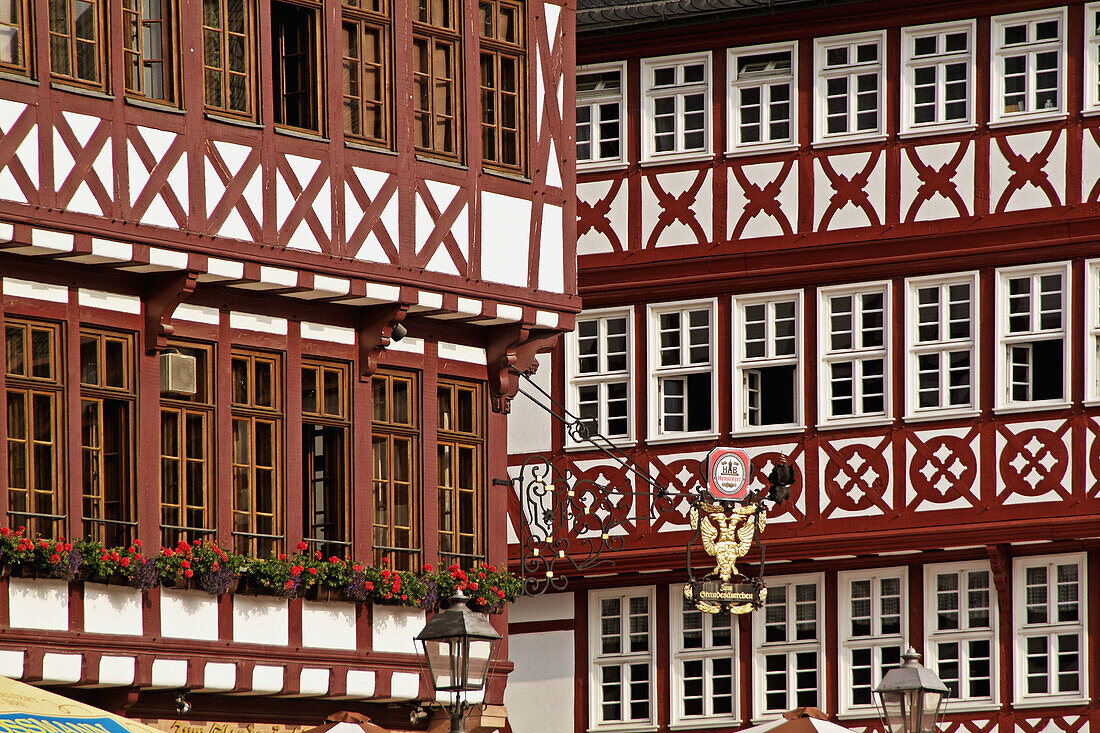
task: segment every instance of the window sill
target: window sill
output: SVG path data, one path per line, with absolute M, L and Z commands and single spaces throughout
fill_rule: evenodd
M 586 733 L 611 733 L 615 732 L 630 733 L 654 733 L 659 730 L 659 726 L 649 723 L 643 724 L 625 724 L 603 725 L 588 728 Z
M 628 164 L 622 159 L 593 162 L 577 162 L 576 169 L 578 175 L 591 172 L 599 172 L 612 170 L 622 168 L 626 168 Z
M 1011 414 L 1042 411 L 1049 410 L 1066 409 L 1072 406 L 1072 402 L 1060 400 L 1051 400 L 1049 401 L 1041 401 L 1031 402 L 1024 404 L 1017 404 L 1001 405 L 993 408 L 993 412 L 998 415 L 1005 414 Z
M 864 135 L 855 135 L 842 137 L 814 139 L 813 144 L 814 148 L 832 148 L 844 146 L 866 144 L 887 141 L 888 135 L 881 133 L 875 133 Z
M 917 138 L 951 134 L 958 134 L 972 132 L 979 127 L 973 123 L 965 123 L 967 124 L 939 125 L 923 127 L 909 127 L 902 130 L 897 137 L 904 140 Z
M 735 439 L 749 437 L 777 435 L 787 433 L 803 433 L 806 428 L 805 424 L 799 423 L 797 424 L 787 424 L 764 427 L 739 427 L 729 433 L 730 437 Z
M 840 418 L 831 420 L 821 421 L 816 426 L 819 431 L 828 431 L 842 429 L 865 427 L 888 426 L 892 424 L 893 420 L 890 416 L 877 415 L 876 416 L 857 418 Z
M 1095 407 L 1100 406 L 1100 396 L 1094 396 L 1083 400 L 1082 405 L 1084 407 Z
M 130 106 L 178 115 L 185 115 L 184 111 L 172 103 L 151 101 L 144 98 L 138 98 L 127 96 L 125 99 L 125 103 Z
M 100 90 L 76 85 L 67 84 L 63 82 L 50 82 L 51 89 L 73 93 L 104 100 L 114 100 L 115 96 Z
M 1000 709 L 1000 704 L 987 700 L 975 702 L 963 702 L 957 699 L 949 698 L 950 709 L 952 713 L 959 711 L 971 712 L 986 711 L 996 711 Z
M 669 724 L 668 729 L 673 731 L 731 727 L 738 727 L 740 724 L 740 720 L 733 718 L 728 719 L 726 718 L 707 717 L 696 720 L 681 721 Z
M 503 179 L 526 184 L 530 184 L 533 180 L 520 172 L 513 172 L 487 167 L 483 163 L 482 168 L 482 173 Z
M 249 120 L 222 115 L 208 111 L 203 114 L 206 119 L 217 122 L 251 129 L 263 129 L 264 125 Z
M 273 128 L 275 133 L 279 135 L 323 143 L 328 143 L 332 141 L 329 138 L 317 132 L 284 127 L 276 125 Z
M 1093 104 L 1082 110 L 1082 116 L 1087 117 L 1094 117 L 1100 115 L 1100 104 Z
M 345 146 L 350 149 L 386 155 L 396 156 L 397 154 L 393 149 L 373 145 L 357 139 L 345 137 Z
M 1048 698 L 1031 700 L 1017 700 L 1012 703 L 1013 709 L 1028 709 L 1050 707 L 1057 707 L 1071 705 L 1081 705 L 1088 704 L 1089 697 L 1077 696 L 1070 697 L 1064 696 L 1052 696 Z
M 735 146 L 730 146 L 724 154 L 728 157 L 743 157 L 757 155 L 763 155 L 779 153 L 787 153 L 797 151 L 800 146 L 794 142 L 784 142 L 786 143 L 766 144 L 754 146 L 747 145 Z
M 876 707 L 871 706 L 864 708 L 843 710 L 837 714 L 837 718 L 842 720 L 847 719 L 879 719 L 879 713 Z
M 668 444 L 698 442 L 718 439 L 720 437 L 719 433 L 713 432 L 684 432 L 673 434 L 664 434 L 646 439 L 646 445 L 663 445 Z
M 24 75 L 12 70 L 0 70 L 0 80 L 26 84 L 32 86 L 39 86 L 39 81 L 28 74 Z
M 991 120 L 988 124 L 989 129 L 996 129 L 1020 125 L 1049 121 L 1061 120 L 1069 117 L 1068 113 L 1061 111 L 1053 111 L 1055 112 L 1035 113 L 1020 113 L 1017 117 L 998 118 Z
M 709 160 L 713 158 L 713 153 L 708 150 L 704 151 L 696 151 L 681 153 L 671 153 L 663 155 L 644 155 L 639 163 L 644 167 L 651 167 L 703 161 Z
M 417 162 L 433 164 L 464 171 L 468 171 L 470 167 L 463 163 L 455 160 L 431 156 L 423 153 L 416 153 L 415 158 Z
M 906 413 L 903 419 L 907 422 L 928 422 L 940 420 L 945 420 L 977 417 L 981 414 L 980 410 L 972 408 L 963 408 L 965 409 L 943 410 L 910 413 Z

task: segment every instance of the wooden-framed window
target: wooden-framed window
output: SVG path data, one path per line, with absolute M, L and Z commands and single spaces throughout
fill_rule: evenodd
M 673 660 L 671 671 L 673 695 L 672 718 L 673 724 L 709 723 L 721 721 L 730 724 L 736 723 L 738 669 L 735 615 L 727 613 L 710 614 L 702 612 L 684 597 L 684 585 L 672 584 L 670 588 L 671 651 Z
M 203 0 L 203 51 L 205 108 L 209 111 L 249 119 L 256 119 L 255 92 L 256 53 L 253 39 L 256 37 L 255 12 L 252 0 Z
M 344 129 L 347 136 L 392 149 L 392 72 L 393 56 L 391 48 L 393 6 L 391 0 L 347 0 L 342 7 L 343 59 L 343 107 Z
M 889 417 L 889 371 L 885 368 L 889 361 L 889 340 L 886 327 L 889 323 L 890 283 L 877 282 L 819 289 L 819 344 L 823 344 L 819 372 L 819 420 L 824 424 L 854 420 Z
M 31 13 L 28 0 L 8 0 L 0 6 L 0 69 L 24 75 L 30 74 L 32 65 L 29 39 L 33 37 L 33 17 Z
M 819 705 L 824 696 L 823 680 L 824 660 L 823 595 L 823 575 L 807 575 L 770 578 L 765 607 L 753 615 L 753 636 L 756 646 L 754 662 L 754 691 L 757 715 L 779 713 L 798 707 Z
M 109 546 L 128 544 L 135 535 L 133 479 L 134 412 L 135 408 L 134 335 L 82 328 L 80 336 L 82 495 L 84 534 Z
M 387 558 L 395 569 L 419 570 L 421 556 L 420 533 L 420 505 L 422 498 L 419 461 L 421 440 L 419 381 L 415 373 L 379 370 L 372 378 L 373 546 L 375 563 Z
M 653 586 L 637 588 L 618 588 L 589 591 L 589 676 L 594 690 L 590 697 L 589 730 L 633 730 L 651 725 L 655 720 L 656 694 L 656 595 Z
M 1100 3 L 1094 2 L 1085 6 L 1085 83 L 1084 110 L 1088 112 L 1095 112 L 1100 109 Z
M 1062 117 L 1066 112 L 1065 92 L 1066 86 L 1066 8 L 1052 8 L 1043 11 L 996 16 L 992 19 L 992 64 L 991 123 L 1008 122 L 1019 119 L 1026 121 Z
M 989 561 L 968 562 L 925 566 L 925 627 L 928 631 L 927 664 L 949 688 L 951 702 L 955 708 L 993 708 L 997 704 L 997 605 Z
M 271 4 L 272 60 L 274 95 L 274 122 L 278 125 L 317 132 L 321 131 L 320 108 L 321 88 L 317 50 L 321 47 L 320 16 L 320 4 L 293 3 L 274 0 Z
M 874 710 L 873 692 L 888 671 L 900 665 L 906 629 L 906 601 L 907 575 L 904 568 L 843 572 L 838 575 L 840 603 L 840 668 L 841 714 L 852 714 Z
M 884 82 L 883 50 L 885 46 L 885 33 L 879 32 L 867 34 L 819 39 L 815 43 L 815 76 L 817 80 L 816 98 L 818 102 L 815 117 L 815 142 L 821 143 L 879 138 L 885 133 L 885 109 L 882 97 Z
M 655 161 L 686 155 L 705 155 L 710 153 L 710 135 L 711 57 L 709 53 L 643 59 L 642 66 L 643 117 L 642 121 L 643 161 Z
M 802 420 L 801 392 L 802 296 L 800 290 L 758 296 L 739 296 L 734 299 L 734 349 L 735 385 L 740 377 L 740 388 L 734 390 L 735 424 L 739 430 L 781 430 L 800 425 Z
M 791 147 L 796 143 L 796 124 L 797 106 L 794 101 L 797 84 L 797 69 L 794 60 L 797 56 L 797 43 L 791 43 L 728 50 L 727 68 L 730 72 L 730 92 L 727 98 L 728 114 L 731 121 L 728 131 L 728 149 L 735 152 L 744 152 Z
M 194 395 L 169 391 L 162 380 L 160 442 L 161 531 L 163 545 L 173 545 L 180 541 L 193 541 L 212 533 L 214 525 L 214 469 L 217 460 L 214 452 L 215 396 L 213 369 L 214 353 L 212 345 L 172 342 L 169 349 L 195 359 L 196 374 Z
M 177 89 L 174 60 L 179 56 L 176 46 L 176 8 L 173 0 L 123 0 L 122 9 L 123 16 L 124 66 L 125 87 L 128 95 L 172 103 L 177 102 Z
M 48 3 L 49 25 L 49 43 L 51 75 L 55 78 L 74 83 L 102 89 L 106 87 L 105 50 L 105 3 L 101 0 L 53 0 Z
M 282 393 L 283 372 L 282 361 L 276 354 L 242 350 L 233 352 L 231 359 L 231 386 L 233 514 L 232 532 L 236 551 L 247 554 L 266 556 L 278 551 L 284 540 L 284 505 L 283 456 L 284 412 Z
M 484 522 L 485 479 L 484 452 L 485 423 L 483 391 L 479 384 L 441 379 L 437 391 L 437 449 L 439 532 L 439 552 L 441 561 L 471 566 L 476 561 L 485 559 Z
M 567 396 L 569 409 L 585 424 L 591 433 L 598 433 L 613 441 L 630 441 L 633 436 L 631 412 L 633 309 L 587 311 L 578 317 L 575 331 L 566 337 L 566 349 L 570 388 Z M 588 445 L 569 434 L 568 439 L 572 445 Z
M 5 362 L 8 477 L 8 516 L 12 524 L 26 526 L 31 536 L 57 537 L 65 531 L 62 460 L 64 362 L 62 357 L 60 325 L 9 318 L 5 325 Z
M 351 422 L 349 386 L 349 369 L 346 364 L 309 360 L 302 364 L 302 415 L 304 514 L 303 538 L 327 557 L 348 555 L 350 547 L 348 528 L 350 485 L 349 456 L 351 444 Z
M 717 420 L 715 393 L 716 303 L 714 299 L 700 301 L 656 304 L 648 307 L 649 334 L 650 410 L 649 423 L 650 435 L 657 439 L 711 435 Z
M 625 107 L 625 62 L 617 64 L 579 67 L 577 71 L 576 90 L 576 141 L 578 166 L 594 167 L 598 164 L 611 165 L 623 163 L 625 146 L 623 119 Z
M 526 123 L 524 98 L 526 70 L 525 3 L 521 0 L 480 0 L 479 6 L 482 157 L 486 166 L 513 171 L 523 172 L 526 161 L 525 129 Z
M 455 0 L 418 0 L 413 19 L 414 131 L 415 150 L 457 161 L 462 159 L 461 136 L 461 89 L 460 78 L 462 47 L 461 5 Z
M 1068 395 L 1068 378 L 1066 367 L 1070 362 L 1069 344 L 1070 306 L 1073 302 L 1070 290 L 1071 276 L 1068 262 L 1001 269 L 998 273 L 996 286 L 998 311 L 997 330 L 999 340 L 996 407 L 1065 405 Z
M 902 132 L 941 132 L 966 128 L 973 125 L 974 91 L 974 52 L 975 22 L 967 22 L 914 27 L 903 29 L 903 71 L 906 83 L 902 84 Z
M 906 333 L 908 349 L 908 366 L 911 377 L 907 382 L 907 409 L 910 416 L 975 409 L 977 402 L 973 376 L 976 372 L 977 340 L 973 324 L 977 324 L 977 273 L 907 279 L 907 312 Z

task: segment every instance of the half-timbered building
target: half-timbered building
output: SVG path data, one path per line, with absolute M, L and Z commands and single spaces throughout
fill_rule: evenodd
M 878 726 L 871 691 L 910 643 L 952 690 L 942 730 L 978 733 L 1083 733 L 1100 725 L 1100 412 L 1100 3 L 1044 1 L 840 3 L 581 0 L 578 7 L 576 107 L 579 291 L 585 305 L 563 347 L 547 357 L 529 390 L 564 421 L 524 401 L 524 422 L 546 426 L 539 439 L 514 440 L 513 561 L 543 595 L 522 600 L 510 616 L 514 671 L 507 697 L 516 733 L 736 729 L 806 704 L 819 707 L 857 731 Z M 753 489 L 785 455 L 798 476 L 791 497 L 772 511 L 762 537 L 768 593 L 764 608 L 742 616 L 702 614 L 685 604 L 688 493 L 700 484 L 700 459 L 716 445 L 743 447 L 754 458 Z M 602 452 L 579 437 L 577 422 L 609 439 Z M 545 456 L 561 474 L 560 491 L 552 473 L 531 470 Z M 693 555 L 697 572 L 711 569 L 701 548 Z
M 506 475 L 506 417 L 519 371 L 573 322 L 576 299 L 574 152 L 562 122 L 572 71 L 574 11 L 552 0 L 347 0 L 13 0 L 0 11 L 0 326 L 6 338 L 0 380 L 6 415 L 0 425 L 0 523 L 46 537 L 92 538 L 114 547 L 142 539 L 147 549 L 206 539 L 257 558 L 306 549 L 417 570 L 425 564 L 505 561 L 505 490 L 492 480 Z M 0 579 L 0 673 L 148 718 L 176 718 L 175 694 L 190 690 L 193 720 L 317 725 L 336 708 L 360 710 L 388 727 L 407 728 L 418 700 L 431 698 L 412 650 L 424 611 L 157 588 L 144 593 L 126 587 L 14 577 Z M 192 356 L 191 386 L 180 389 L 172 355 Z M 496 668 L 487 699 L 499 703 L 509 664 Z

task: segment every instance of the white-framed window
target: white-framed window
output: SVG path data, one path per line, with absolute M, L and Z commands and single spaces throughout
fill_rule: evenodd
M 819 341 L 821 354 L 819 400 L 819 413 L 823 425 L 888 418 L 889 375 L 888 336 L 890 285 L 887 281 L 850 286 L 823 288 L 819 290 Z
M 1100 401 L 1100 259 L 1085 262 L 1085 318 L 1086 344 L 1084 354 L 1086 387 L 1085 398 L 1088 402 Z
M 996 705 L 997 681 L 997 606 L 990 565 L 985 561 L 964 563 L 947 563 L 925 566 L 925 627 L 928 639 L 925 665 L 932 669 L 948 687 L 950 704 L 954 708 L 990 708 Z
M 653 587 L 641 588 L 617 588 L 590 592 L 589 600 L 590 700 L 590 729 L 634 729 L 654 724 L 655 634 L 655 595 Z
M 713 434 L 717 419 L 715 394 L 716 300 L 657 304 L 648 306 L 650 395 L 650 439 L 695 437 Z
M 1100 112 L 1100 1 L 1085 5 L 1085 85 L 1084 108 L 1085 112 Z
M 708 614 L 698 610 L 684 598 L 683 585 L 670 585 L 670 591 L 672 668 L 671 672 L 672 700 L 671 721 L 673 725 L 691 724 L 695 727 L 722 724 L 728 725 L 737 722 L 737 676 L 736 626 L 733 613 Z
M 998 381 L 997 403 L 999 407 L 1040 407 L 1066 403 L 1068 391 L 1070 274 L 1068 262 L 1055 264 L 1007 268 L 997 271 L 998 336 L 999 340 L 997 377 Z
M 758 718 L 768 717 L 802 706 L 820 707 L 825 701 L 823 674 L 823 579 L 821 575 L 769 577 L 767 598 L 763 609 L 753 613 L 755 710 Z
M 977 272 L 954 275 L 907 279 L 906 300 L 907 311 L 906 332 L 909 372 L 907 402 L 907 416 L 936 415 L 946 412 L 974 410 L 978 404 L 974 377 L 978 372 L 975 328 L 978 323 L 977 302 Z
M 879 138 L 885 134 L 885 104 L 883 98 L 885 33 L 874 33 L 816 39 L 815 45 L 816 110 L 815 117 L 815 142 L 819 143 L 852 141 Z
M 1087 696 L 1085 673 L 1087 661 L 1085 640 L 1086 558 L 1083 553 L 1015 558 L 1013 564 L 1013 613 L 1015 628 L 1015 704 L 1046 704 L 1084 702 Z
M 795 95 L 797 88 L 797 42 L 729 49 L 727 59 L 727 71 L 730 81 L 730 91 L 727 96 L 728 114 L 728 149 L 732 152 L 747 152 L 796 146 L 797 125 Z
M 575 330 L 566 338 L 566 361 L 570 387 L 568 397 L 569 410 L 587 425 L 591 433 L 599 433 L 613 441 L 629 441 L 633 435 L 631 420 L 631 376 L 633 332 L 633 310 L 629 308 L 583 312 L 577 316 Z
M 579 66 L 576 75 L 576 136 L 577 166 L 583 169 L 618 165 L 624 161 L 625 136 L 624 130 L 625 91 L 626 69 L 625 63 Z
M 902 649 L 907 628 L 906 615 L 906 571 L 902 568 L 889 568 L 870 571 L 842 572 L 838 574 L 840 617 L 839 621 L 841 714 L 863 714 L 874 709 L 873 691 L 886 672 L 900 665 Z
M 782 429 L 800 426 L 802 420 L 800 359 L 802 338 L 802 291 L 789 291 L 764 295 L 736 296 L 733 301 L 734 325 L 734 380 L 741 385 L 734 390 L 735 427 L 742 431 Z
M 1019 119 L 1027 121 L 1065 115 L 1066 8 L 1048 10 L 1000 16 L 992 18 L 992 65 L 991 122 L 1009 122 Z
M 642 128 L 643 141 L 642 152 L 644 162 L 653 162 L 676 157 L 709 154 L 711 149 L 710 132 L 711 59 L 708 53 L 644 59 L 641 64 L 642 86 L 644 101 Z
M 955 131 L 972 127 L 974 123 L 974 49 L 975 25 L 973 21 L 961 23 L 942 24 L 905 28 L 902 35 L 903 81 L 901 91 L 902 133 Z

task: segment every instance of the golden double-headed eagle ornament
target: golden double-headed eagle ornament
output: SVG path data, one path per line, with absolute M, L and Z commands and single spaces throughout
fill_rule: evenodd
M 693 505 L 689 513 L 690 526 L 694 530 L 699 530 L 705 552 L 716 559 L 717 565 L 707 576 L 720 578 L 722 585 L 729 584 L 733 578 L 740 577 L 735 563 L 748 552 L 757 534 L 763 532 L 766 525 L 766 513 L 755 503 L 731 507 L 723 507 L 713 503 L 699 502 Z M 709 613 L 718 613 L 722 606 L 693 596 L 690 583 L 685 589 L 685 597 L 693 601 L 699 610 Z M 729 605 L 729 610 L 734 613 L 745 613 L 757 606 L 752 602 Z M 763 602 L 766 595 L 766 588 L 761 588 L 759 602 Z

